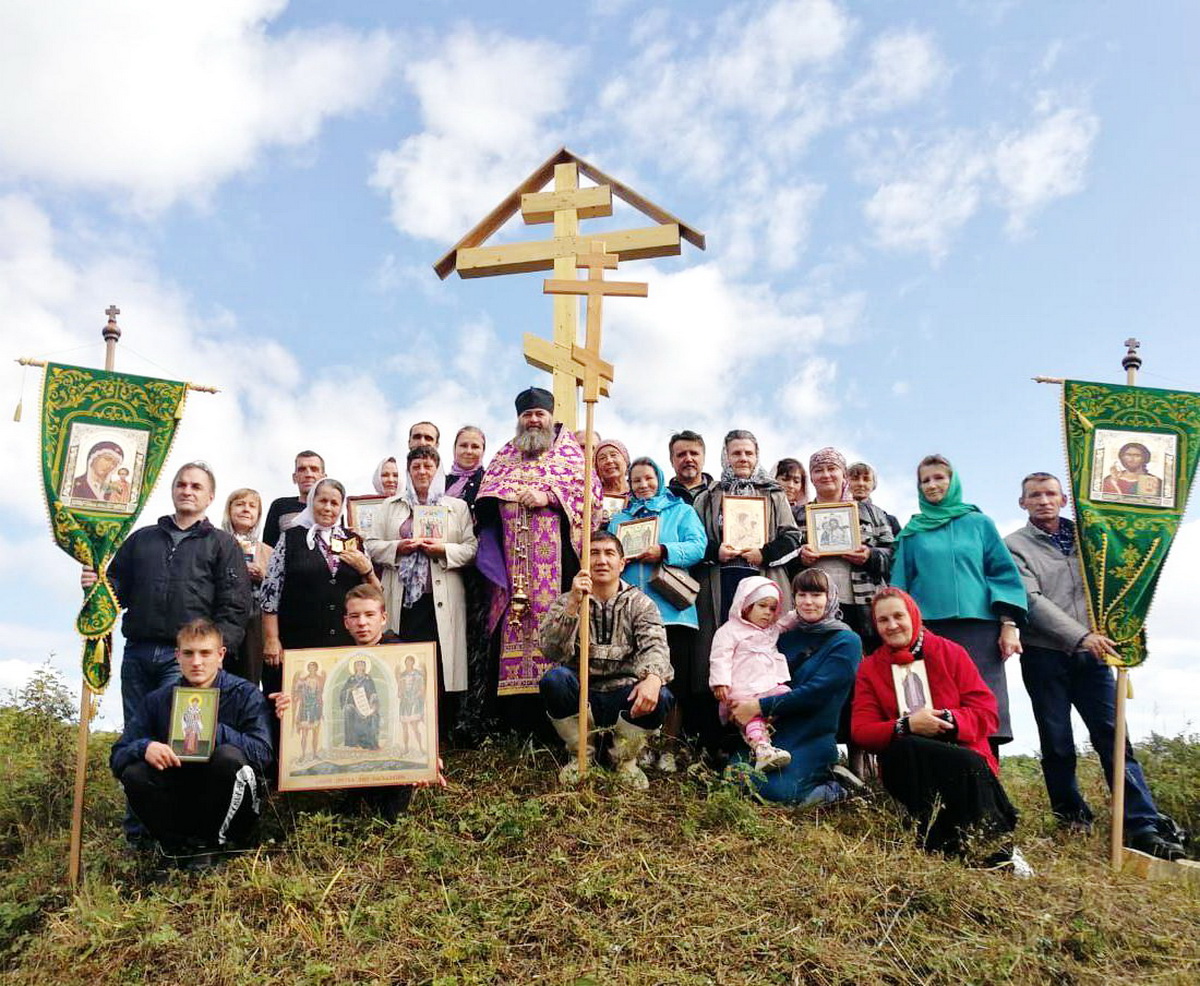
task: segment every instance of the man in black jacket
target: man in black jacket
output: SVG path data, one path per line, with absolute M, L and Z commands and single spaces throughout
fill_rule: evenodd
M 170 742 L 174 684 L 167 684 L 147 694 L 125 723 L 123 733 L 110 754 L 110 767 L 124 788 L 134 812 L 169 856 L 186 856 L 194 867 L 213 863 L 212 854 L 248 837 L 260 813 L 264 773 L 273 759 L 267 702 L 255 686 L 221 669 L 225 652 L 220 631 L 210 620 L 194 619 L 180 627 L 177 637 L 177 662 L 185 687 L 217 689 L 216 723 L 211 735 L 211 754 L 206 761 L 183 762 Z
M 197 461 L 180 467 L 172 482 L 173 515 L 160 517 L 156 525 L 141 528 L 127 537 L 106 570 L 120 604 L 125 611 L 121 629 L 126 641 L 120 669 L 124 723 L 130 723 L 147 694 L 162 686 L 179 682 L 180 674 L 175 655 L 175 637 L 181 625 L 198 618 L 208 619 L 218 628 L 225 648 L 237 649 L 250 614 L 250 584 L 241 550 L 231 535 L 214 527 L 204 516 L 215 495 L 215 480 L 208 465 Z M 144 832 L 134 815 L 127 813 L 125 824 L 126 837 L 135 842 Z M 80 581 L 85 591 L 97 582 L 96 571 L 85 565 Z

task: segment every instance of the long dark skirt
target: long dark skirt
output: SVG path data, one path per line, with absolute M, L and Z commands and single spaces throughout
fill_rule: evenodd
M 994 747 L 1013 741 L 1009 709 L 1009 702 L 1005 663 L 1001 658 L 999 650 L 1000 622 L 970 619 L 951 619 L 947 620 L 928 620 L 924 622 L 931 632 L 956 642 L 968 652 L 986 684 L 996 698 L 999 717 L 999 728 L 990 738 Z
M 257 687 L 261 683 L 263 672 L 263 657 L 264 639 L 261 613 L 256 610 L 246 625 L 243 640 L 235 653 L 227 653 L 223 663 L 224 670 L 230 673 L 249 681 Z M 281 670 L 276 677 L 281 682 Z M 280 690 L 274 687 L 273 691 Z
M 1007 836 L 1016 829 L 1018 815 L 997 778 L 981 755 L 954 743 L 918 736 L 906 736 L 894 739 L 880 757 L 881 776 L 886 790 L 903 805 L 916 822 L 926 851 L 943 853 L 950 856 L 982 859 L 1012 846 Z
M 489 637 L 487 630 L 490 596 L 489 583 L 473 566 L 461 571 L 466 596 L 467 690 L 461 694 L 455 732 L 456 741 L 467 746 L 476 746 L 496 728 L 494 703 L 488 696 L 494 696 L 494 690 L 489 689 Z
M 449 737 L 451 727 L 456 717 L 459 693 L 446 691 L 433 594 L 428 592 L 422 595 L 413 606 L 403 608 L 398 635 L 401 642 L 433 642 L 437 647 L 436 651 L 438 727 L 439 740 L 444 743 Z

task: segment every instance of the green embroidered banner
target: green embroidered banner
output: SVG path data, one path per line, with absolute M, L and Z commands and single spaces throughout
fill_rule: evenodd
M 75 626 L 84 639 L 83 677 L 94 692 L 103 692 L 110 678 L 111 632 L 120 609 L 106 574 L 107 565 L 135 522 L 168 456 L 187 392 L 184 383 L 48 363 L 45 372 L 42 395 L 41 442 L 43 482 L 51 529 L 56 544 L 79 562 L 94 567 L 101 577 L 87 593 Z
M 1200 453 L 1200 394 L 1066 380 L 1063 389 L 1064 429 L 1072 491 L 1077 513 L 1079 552 L 1093 629 L 1115 640 L 1126 666 L 1143 664 L 1147 656 L 1144 624 L 1159 576 L 1184 511 Z

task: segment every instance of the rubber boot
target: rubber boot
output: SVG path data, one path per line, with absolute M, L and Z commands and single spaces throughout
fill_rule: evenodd
M 648 738 L 653 731 L 638 727 L 619 714 L 613 732 L 613 744 L 609 755 L 612 766 L 619 780 L 635 790 L 646 790 L 649 786 L 649 780 L 638 764 L 638 756 L 646 745 Z
M 567 786 L 573 786 L 580 780 L 577 750 L 580 716 L 575 715 L 559 719 L 550 718 L 553 727 L 566 746 L 569 759 L 565 766 L 560 769 L 559 776 L 560 783 Z M 596 737 L 594 721 L 589 709 L 587 728 L 588 726 L 586 757 L 589 768 L 595 764 L 596 754 Z

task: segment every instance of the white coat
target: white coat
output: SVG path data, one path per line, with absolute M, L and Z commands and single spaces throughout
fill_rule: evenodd
M 467 688 L 466 601 L 464 585 L 460 570 L 475 559 L 478 544 L 466 501 L 445 495 L 439 502 L 448 509 L 448 527 L 444 557 L 430 557 L 430 571 L 445 690 L 449 692 L 463 691 Z M 403 495 L 399 494 L 384 502 L 375 518 L 375 531 L 390 536 L 383 538 L 368 538 L 365 543 L 366 551 L 381 573 L 381 581 L 388 612 L 388 628 L 399 634 L 403 610 L 403 584 L 400 578 L 397 550 L 401 525 L 409 519 L 411 510 Z

